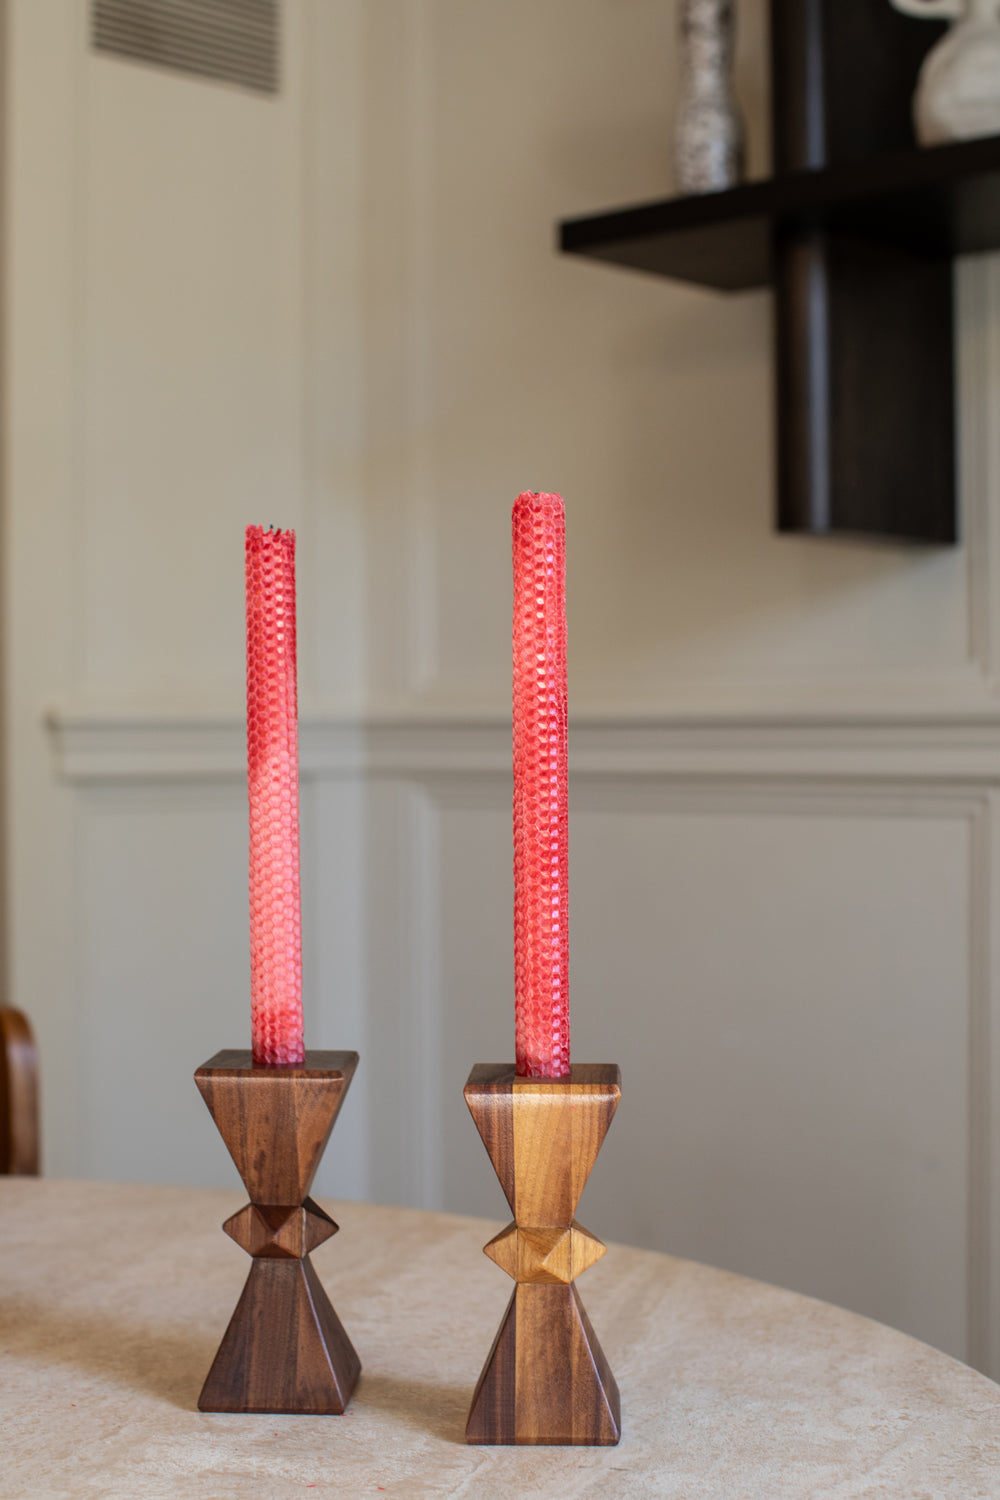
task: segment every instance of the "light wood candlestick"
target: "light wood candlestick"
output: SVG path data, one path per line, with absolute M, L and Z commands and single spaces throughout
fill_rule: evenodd
M 252 1202 L 224 1223 L 223 1230 L 253 1257 L 247 1282 L 197 1402 L 202 1411 L 337 1414 L 344 1412 L 360 1373 L 360 1361 L 310 1262 L 309 1253 L 337 1231 L 338 1225 L 307 1195 L 359 1059 L 356 1052 L 307 1051 L 303 1067 L 253 1066 L 250 1050 L 224 1050 L 195 1071 L 196 1082 L 249 1193 Z
M 605 1246 L 574 1220 L 574 1212 L 620 1099 L 620 1071 L 616 1065 L 572 1065 L 568 1079 L 521 1078 L 511 1065 L 478 1065 L 472 1069 L 464 1095 L 514 1215 L 514 1222 L 487 1244 L 484 1252 L 518 1283 L 476 1388 L 466 1430 L 468 1443 L 614 1445 L 620 1439 L 620 1400 L 617 1385 L 573 1283 L 576 1277 L 605 1253 Z

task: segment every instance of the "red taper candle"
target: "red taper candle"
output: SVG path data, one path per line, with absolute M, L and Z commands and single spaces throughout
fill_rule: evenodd
M 562 498 L 556 494 L 524 492 L 516 500 L 512 516 L 514 601 L 513 614 L 513 681 L 515 1038 L 516 1070 L 520 1076 L 560 1078 L 570 1071 L 568 965 L 568 748 L 565 582 L 565 516 Z
M 247 724 L 250 849 L 249 863 L 252 1051 L 254 1065 L 288 1065 L 304 1063 L 301 987 L 301 944 L 296 657 L 295 532 L 246 527 Z

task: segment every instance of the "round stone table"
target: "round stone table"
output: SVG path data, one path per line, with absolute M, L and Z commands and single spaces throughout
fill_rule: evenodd
M 199 1390 L 242 1287 L 249 1262 L 218 1226 L 246 1200 L 241 1192 L 0 1178 L 0 1496 L 115 1500 L 322 1497 L 527 1496 L 558 1500 L 581 1496 L 678 1497 L 684 1500 L 844 1500 L 874 1496 L 967 1500 L 1000 1496 L 1000 1387 L 947 1357 L 879 1324 L 801 1296 L 660 1254 L 616 1246 L 581 1281 L 583 1299 L 621 1389 L 623 1438 L 616 1448 L 487 1448 L 466 1446 L 462 1438 L 470 1396 L 505 1307 L 511 1283 L 480 1251 L 497 1226 L 486 1221 L 352 1203 L 331 1205 L 342 1232 L 314 1254 L 314 1263 L 362 1359 L 364 1374 L 344 1417 L 219 1415 L 196 1411 Z

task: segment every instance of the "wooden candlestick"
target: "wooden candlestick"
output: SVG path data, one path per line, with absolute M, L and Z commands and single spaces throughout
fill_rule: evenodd
M 360 1361 L 309 1261 L 309 1252 L 337 1232 L 338 1225 L 307 1195 L 359 1059 L 356 1052 L 308 1051 L 302 1067 L 254 1067 L 250 1050 L 224 1050 L 195 1071 L 196 1082 L 249 1193 L 252 1202 L 225 1222 L 223 1229 L 253 1257 L 247 1282 L 197 1402 L 202 1411 L 338 1414 L 344 1412 L 360 1373 Z
M 514 1221 L 484 1247 L 485 1253 L 513 1277 L 517 1284 L 475 1391 L 465 1434 L 468 1443 L 614 1445 L 620 1439 L 620 1400 L 617 1386 L 573 1283 L 576 1276 L 605 1254 L 605 1246 L 574 1220 L 575 1209 L 620 1100 L 620 1071 L 616 1065 L 572 1065 L 568 1079 L 520 1078 L 511 1065 L 476 1065 L 463 1092 L 514 1215 Z

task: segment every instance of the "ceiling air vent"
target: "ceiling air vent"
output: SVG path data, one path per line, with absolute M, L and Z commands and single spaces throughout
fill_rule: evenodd
M 92 42 L 95 49 L 159 66 L 224 81 L 262 92 L 278 92 L 278 0 L 92 0 Z

